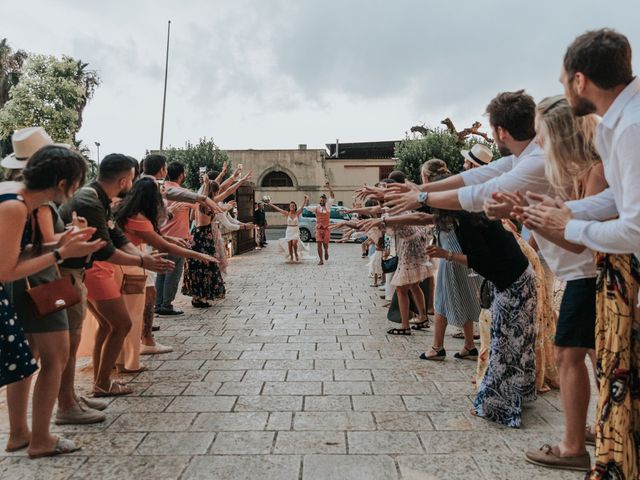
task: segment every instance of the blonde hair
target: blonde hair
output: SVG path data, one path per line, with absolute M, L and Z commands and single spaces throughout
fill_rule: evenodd
M 545 174 L 556 194 L 564 199 L 577 198 L 581 196 L 582 185 L 585 175 L 594 164 L 600 161 L 594 145 L 595 130 L 597 123 L 595 116 L 591 115 L 576 117 L 564 96 L 560 95 L 543 99 L 536 108 L 536 131 L 543 143 L 543 147 L 546 155 Z
M 433 158 L 427 161 L 422 165 L 421 170 L 421 175 L 424 179 L 425 176 L 429 181 L 433 181 L 437 177 L 441 175 L 449 174 L 451 173 L 446 163 L 442 160 Z

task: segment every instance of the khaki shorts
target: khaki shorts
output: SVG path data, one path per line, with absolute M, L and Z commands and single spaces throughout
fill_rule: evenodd
M 87 290 L 83 281 L 83 269 L 75 269 L 61 268 L 62 275 L 67 275 L 71 276 L 74 284 L 74 287 L 81 297 L 81 302 L 67 309 L 67 313 L 70 331 L 81 330 L 87 310 Z

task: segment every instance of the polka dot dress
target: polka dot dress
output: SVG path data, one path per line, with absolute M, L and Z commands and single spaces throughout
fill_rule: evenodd
M 23 379 L 34 373 L 38 368 L 35 360 L 32 355 L 29 345 L 21 328 L 17 322 L 17 316 L 7 297 L 4 286 L 0 284 L 0 387 Z

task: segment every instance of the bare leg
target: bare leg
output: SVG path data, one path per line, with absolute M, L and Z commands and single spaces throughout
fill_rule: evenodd
M 101 361 L 104 344 L 109 334 L 111 329 L 108 323 L 97 310 L 93 304 L 90 301 L 87 306 L 92 313 L 98 324 L 98 327 L 95 334 L 94 348 L 92 354 L 92 360 L 94 375 L 94 383 L 96 382 Z
M 289 259 L 293 260 L 293 241 L 288 241 L 288 245 Z
M 585 427 L 590 397 L 590 389 L 588 372 L 585 360 L 588 350 L 583 348 L 567 347 L 556 347 L 556 362 L 558 367 L 561 388 L 560 393 L 562 401 L 566 424 L 563 439 L 558 446 L 561 456 L 571 456 L 583 454 L 586 450 L 585 445 Z
M 435 316 L 435 324 L 433 344 L 433 348 L 425 352 L 427 357 L 433 357 L 437 354 L 436 350 L 439 351 L 444 347 L 444 341 L 445 333 L 447 325 L 447 318 L 441 315 L 437 314 Z
M 77 404 L 77 398 L 75 392 L 75 380 L 76 358 L 81 339 L 81 329 L 69 330 L 69 351 L 67 363 L 62 374 L 61 381 L 60 390 L 58 398 L 58 410 L 62 413 L 74 408 Z
M 409 293 L 410 285 L 405 285 L 403 286 L 398 286 L 396 290 L 398 298 L 399 310 L 400 310 L 402 327 L 404 329 L 409 329 L 410 311 Z
M 463 326 L 464 344 L 464 348 L 469 351 L 476 347 L 473 336 L 474 332 L 474 321 L 467 321 Z
M 421 288 L 419 282 L 414 284 L 410 285 L 410 290 L 414 300 L 417 306 L 419 315 L 419 320 L 424 321 L 428 319 L 424 294 Z
M 141 341 L 143 345 L 152 346 L 156 345 L 152 330 L 154 317 L 154 308 L 157 294 L 155 286 L 147 286 L 145 290 L 145 303 L 143 317 L 143 328 Z
M 434 314 L 435 310 L 434 304 L 435 298 L 435 276 L 434 278 L 433 276 L 428 278 L 428 283 L 429 295 L 427 312 L 432 315 Z
M 321 239 L 316 238 L 317 247 L 317 251 L 319 259 L 319 265 L 323 265 L 324 264 L 323 257 L 323 249 L 322 251 L 323 245 Z
M 324 251 L 325 249 L 324 259 L 327 260 L 329 259 L 329 242 L 325 242 L 327 243 L 324 243 Z
M 6 389 L 10 431 L 6 449 L 13 449 L 22 447 L 28 444 L 31 439 L 31 433 L 28 425 L 27 418 L 28 400 L 31 382 L 31 376 L 20 381 L 9 384 Z
M 131 321 L 122 296 L 116 299 L 96 301 L 94 305 L 102 320 L 106 323 L 109 328 L 100 353 L 100 362 L 98 366 L 93 365 L 97 372 L 95 382 L 97 387 L 103 390 L 109 390 L 111 383 L 110 379 L 112 371 L 122 348 L 124 340 L 131 328 Z
M 292 240 L 292 250 L 294 257 L 294 261 L 296 261 L 296 263 L 299 259 L 298 256 L 298 243 L 295 239 L 293 242 Z
M 67 362 L 69 353 L 69 335 L 67 330 L 55 332 L 41 333 L 29 335 L 30 343 L 37 346 L 36 350 L 40 358 L 40 370 L 35 385 L 33 396 L 32 429 L 32 437 L 28 452 L 31 455 L 35 455 L 50 452 L 54 449 L 57 440 L 56 436 L 51 435 L 50 424 L 52 414 L 56 399 L 60 391 L 61 376 Z
M 374 273 L 374 282 L 373 286 L 376 287 L 378 286 L 378 274 L 376 273 Z

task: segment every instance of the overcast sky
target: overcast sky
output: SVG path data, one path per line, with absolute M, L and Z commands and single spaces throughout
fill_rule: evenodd
M 343 142 L 401 139 L 413 124 L 435 125 L 449 115 L 460 130 L 476 120 L 487 123 L 482 116 L 486 104 L 499 91 L 525 88 L 537 99 L 562 92 L 557 80 L 564 51 L 574 37 L 586 30 L 606 26 L 616 28 L 628 36 L 633 46 L 640 52 L 640 2 L 636 0 L 543 0 L 531 1 L 507 0 L 459 1 L 435 0 L 194 0 L 170 1 L 148 0 L 31 0 L 3 2 L 0 30 L 13 47 L 44 54 L 68 54 L 87 62 L 99 72 L 103 82 L 86 111 L 79 137 L 95 150 L 94 141 L 101 142 L 101 153 L 122 152 L 139 157 L 159 144 L 167 21 L 172 20 L 165 136 L 165 145 L 181 146 L 204 136 L 212 137 L 222 149 L 296 148 L 300 142 L 317 149 L 338 138 Z M 635 72 L 640 71 L 639 54 L 634 55 Z

